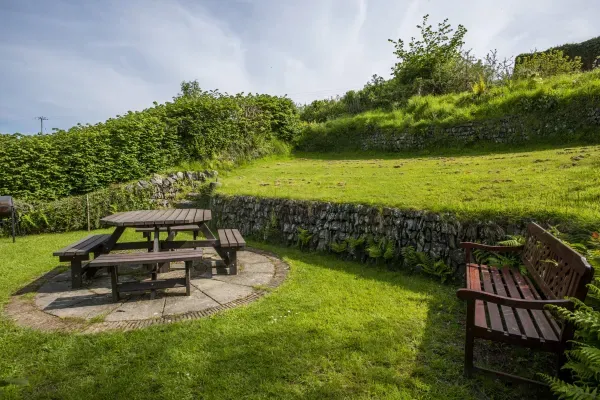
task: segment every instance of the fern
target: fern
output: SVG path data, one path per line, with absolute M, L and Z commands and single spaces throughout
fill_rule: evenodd
M 426 274 L 438 277 L 441 281 L 443 283 L 453 275 L 453 271 L 446 263 L 441 260 L 434 261 L 425 253 L 416 251 L 414 247 L 408 246 L 401 249 L 401 253 L 404 260 L 404 265 L 409 268 L 414 269 L 419 269 Z
M 332 242 L 330 245 L 330 249 L 334 252 L 339 254 L 345 252 L 348 247 L 348 245 L 347 241 L 343 241 L 339 243 L 336 242 Z
M 395 253 L 395 244 L 393 240 L 389 240 L 385 243 L 383 257 L 385 260 L 389 260 L 393 258 Z
M 517 235 L 507 235 L 507 239 L 503 241 L 498 242 L 497 245 L 502 246 L 517 247 L 525 244 L 525 239 L 523 236 Z
M 309 243 L 313 236 L 308 230 L 298 227 L 298 243 L 300 248 L 303 249 Z
M 550 386 L 551 390 L 561 399 L 597 399 L 600 394 L 597 390 L 600 386 L 600 312 L 580 300 L 571 298 L 574 304 L 574 311 L 555 306 L 546 307 L 555 315 L 576 327 L 575 340 L 571 341 L 572 349 L 566 352 L 568 362 L 561 368 L 571 373 L 573 383 L 567 383 L 555 378 L 544 375 L 542 377 Z M 600 290 L 596 285 L 588 285 L 591 294 L 598 295 Z

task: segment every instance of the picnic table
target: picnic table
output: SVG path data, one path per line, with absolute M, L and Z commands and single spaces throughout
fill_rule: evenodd
M 236 252 L 245 247 L 245 242 L 238 229 L 219 229 L 217 239 L 206 223 L 212 219 L 212 211 L 204 209 L 166 209 L 164 210 L 142 210 L 115 213 L 100 220 L 101 224 L 116 227 L 112 234 L 101 234 L 91 235 L 55 252 L 54 255 L 60 257 L 60 261 L 69 261 L 71 265 L 72 288 L 76 289 L 82 287 L 82 273 L 86 274 L 88 278 L 92 278 L 98 269 L 107 267 L 110 273 L 114 300 L 119 300 L 119 292 L 144 290 L 150 289 L 154 298 L 155 289 L 185 285 L 188 296 L 190 292 L 190 272 L 194 261 L 202 260 L 202 248 L 213 247 L 221 257 L 230 274 L 237 275 L 237 261 Z M 118 282 L 118 267 L 124 265 L 145 265 L 153 274 L 150 282 Z M 158 280 L 157 274 L 170 271 L 170 262 L 185 262 L 185 278 L 173 278 Z M 133 228 L 145 235 L 147 241 L 118 242 L 126 228 Z M 193 232 L 193 240 L 175 240 L 177 233 L 183 231 Z M 117 251 L 144 249 L 148 252 L 122 253 Z M 167 232 L 166 238 L 161 241 L 160 232 Z M 198 232 L 203 232 L 204 239 L 197 240 Z M 91 253 L 95 258 L 88 262 Z

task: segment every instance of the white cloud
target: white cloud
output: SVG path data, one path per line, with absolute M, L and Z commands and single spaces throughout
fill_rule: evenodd
M 305 102 L 359 88 L 375 73 L 387 77 L 394 62 L 393 47 L 386 39 L 401 37 L 407 41 L 419 32 L 415 27 L 426 13 L 431 13 L 430 22 L 435 24 L 448 16 L 452 25 L 463 24 L 468 28 L 467 45 L 482 57 L 488 49 L 497 48 L 502 56 L 511 56 L 530 49 L 583 40 L 596 34 L 594 17 L 600 10 L 600 5 L 592 0 L 555 1 L 485 0 L 410 0 L 390 2 L 386 0 L 326 0 L 282 1 L 209 0 L 194 3 L 190 0 L 103 2 L 92 6 L 58 1 L 36 7 L 14 0 L 6 9 L 0 8 L 0 131 L 36 131 L 35 115 L 50 115 L 49 126 L 67 128 L 77 122 L 96 122 L 127 111 L 149 107 L 153 101 L 166 101 L 177 93 L 180 81 L 198 79 L 204 89 L 216 88 L 232 93 L 243 91 L 289 94 L 295 101 Z

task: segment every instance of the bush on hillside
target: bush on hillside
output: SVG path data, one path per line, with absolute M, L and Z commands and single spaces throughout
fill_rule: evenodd
M 130 181 L 190 160 L 207 161 L 215 159 L 241 161 L 265 155 L 272 151 L 276 140 L 292 141 L 299 132 L 299 121 L 296 107 L 290 99 L 266 95 L 241 94 L 233 95 L 202 91 L 195 82 L 183 82 L 181 94 L 172 101 L 137 112 L 131 112 L 95 125 L 78 125 L 66 131 L 59 130 L 49 135 L 0 135 L 0 193 L 23 199 L 53 199 L 89 192 L 113 183 Z
M 600 54 L 600 36 L 578 43 L 571 43 L 558 46 L 542 51 L 545 52 L 550 52 L 555 50 L 559 50 L 563 52 L 565 56 L 567 56 L 572 59 L 580 56 L 582 63 L 582 70 L 587 71 L 593 69 L 595 60 Z M 515 67 L 520 63 L 522 59 L 528 56 L 531 56 L 535 53 L 530 53 L 528 54 L 521 54 L 516 57 Z
M 580 56 L 572 59 L 564 55 L 562 51 L 558 50 L 553 50 L 548 52 L 535 53 L 530 56 L 523 56 L 515 67 L 513 79 L 545 78 L 562 74 L 567 74 L 581 72 L 582 64 Z

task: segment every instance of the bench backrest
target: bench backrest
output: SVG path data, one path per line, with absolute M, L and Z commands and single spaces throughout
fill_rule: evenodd
M 528 227 L 522 260 L 530 275 L 547 299 L 561 299 L 565 297 L 573 297 L 583 300 L 587 294 L 587 285 L 593 279 L 593 269 L 585 258 L 535 223 L 530 223 Z

